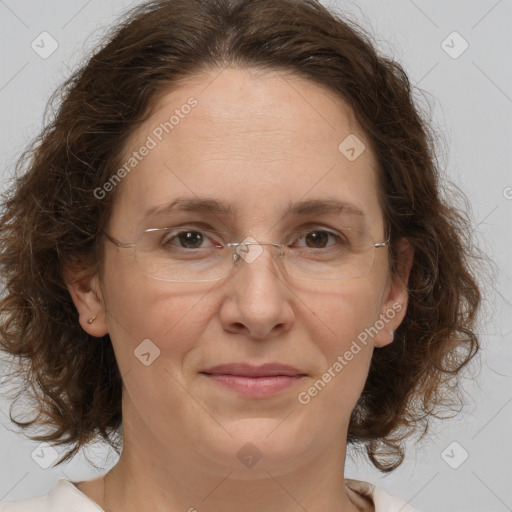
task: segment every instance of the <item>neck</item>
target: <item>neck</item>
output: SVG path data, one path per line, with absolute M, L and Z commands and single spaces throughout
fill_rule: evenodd
M 353 512 L 364 510 L 363 502 L 354 493 L 345 487 L 343 475 L 345 451 L 340 452 L 339 447 L 327 451 L 309 464 L 297 467 L 289 472 L 275 472 L 255 468 L 242 470 L 226 467 L 223 472 L 218 472 L 215 465 L 199 467 L 185 458 L 171 457 L 148 457 L 136 449 L 130 449 L 130 438 L 127 437 L 119 463 L 105 476 L 103 509 L 107 512 L 165 512 L 201 512 L 205 510 L 212 512 L 233 512 L 241 510 L 249 512 L 291 512 L 300 509 L 310 512 L 324 511 Z

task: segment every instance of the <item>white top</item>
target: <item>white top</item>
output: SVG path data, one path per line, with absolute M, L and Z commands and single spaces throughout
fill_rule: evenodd
M 70 481 L 66 479 L 59 479 L 51 491 L 47 495 L 0 503 L 0 512 L 105 512 L 96 503 L 83 493 Z M 356 492 L 362 492 L 371 496 L 374 502 L 375 512 L 418 512 L 401 499 L 391 496 L 382 489 L 366 482 L 351 480 L 346 480 L 347 485 Z

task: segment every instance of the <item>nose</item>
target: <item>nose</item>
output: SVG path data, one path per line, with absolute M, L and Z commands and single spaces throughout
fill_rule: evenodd
M 227 279 L 223 288 L 225 295 L 220 311 L 220 317 L 223 328 L 232 333 L 244 334 L 253 339 L 268 339 L 286 331 L 292 327 L 294 319 L 293 301 L 294 295 L 289 284 L 285 280 L 279 260 L 279 248 L 265 244 L 252 244 L 247 246 L 239 246 L 235 255 L 235 267 Z

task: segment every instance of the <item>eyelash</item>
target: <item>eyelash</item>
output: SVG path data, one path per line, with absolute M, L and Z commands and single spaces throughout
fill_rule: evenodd
M 325 233 L 327 234 L 338 243 L 346 243 L 346 238 L 342 235 L 320 226 L 313 227 L 305 228 L 293 232 L 293 235 L 297 235 L 289 240 L 295 242 L 302 239 L 307 235 L 313 233 Z M 162 240 L 162 245 L 171 245 L 174 240 L 179 240 L 179 236 L 184 233 L 199 233 L 206 236 L 206 238 L 211 239 L 207 234 L 220 233 L 208 230 L 202 230 L 195 228 L 182 227 L 180 230 L 172 232 Z M 190 249 L 185 247 L 175 246 L 179 249 L 182 249 L 186 251 L 190 251 L 204 248 L 200 247 Z M 328 245 L 319 249 L 327 249 L 333 246 L 332 245 Z

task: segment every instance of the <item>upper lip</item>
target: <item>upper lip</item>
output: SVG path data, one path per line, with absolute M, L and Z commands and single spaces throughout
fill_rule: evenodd
M 306 375 L 302 372 L 291 366 L 285 365 L 278 363 L 268 363 L 256 366 L 245 363 L 229 363 L 215 366 L 202 371 L 201 373 L 217 375 L 230 375 L 250 377 L 281 376 L 291 376 Z

